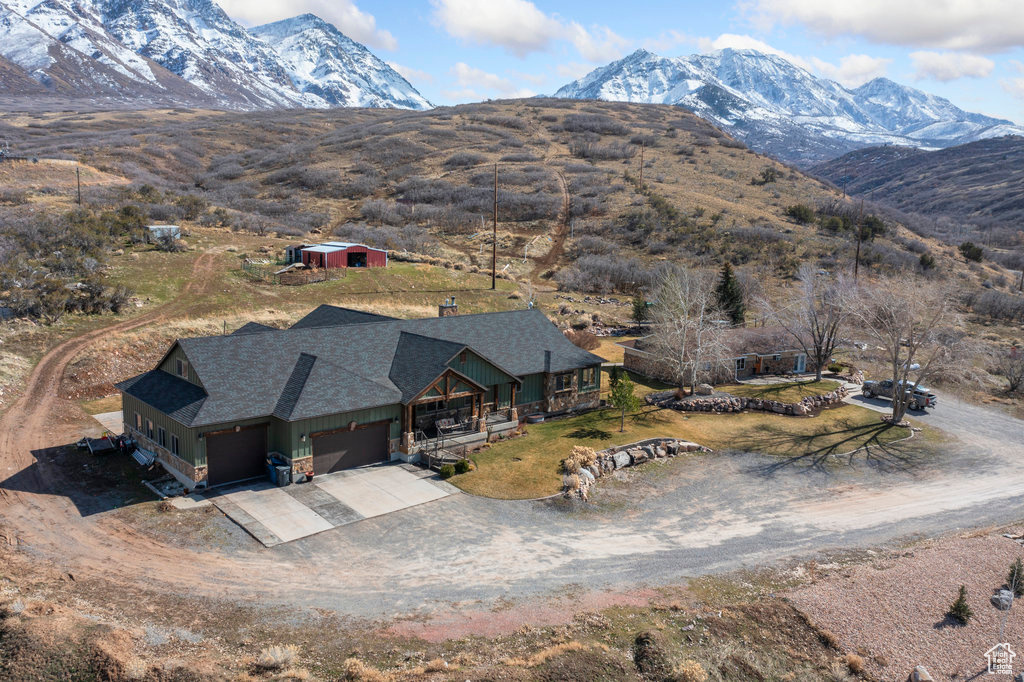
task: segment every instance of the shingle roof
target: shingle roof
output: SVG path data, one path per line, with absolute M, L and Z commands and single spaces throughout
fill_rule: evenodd
M 259 333 L 267 331 L 274 331 L 276 328 L 254 322 L 249 322 L 244 325 L 233 332 L 232 335 L 236 335 L 254 333 Z
M 539 310 L 529 310 L 415 320 L 366 321 L 370 314 L 322 306 L 291 329 L 178 340 L 209 396 L 195 406 L 188 425 L 204 426 L 276 414 L 281 418 L 295 420 L 405 402 L 419 393 L 444 370 L 444 365 L 465 346 L 517 378 L 544 371 L 544 350 L 551 350 L 551 371 L 558 372 L 598 364 L 604 360 L 573 345 Z M 305 322 L 353 319 L 357 322 L 304 327 Z M 135 395 L 133 386 L 125 390 Z
M 198 413 L 207 397 L 206 393 L 201 387 L 161 370 L 156 369 L 115 384 L 115 387 L 133 396 L 185 425 L 190 425 Z
M 319 327 L 390 321 L 397 319 L 391 317 L 355 310 L 327 305 L 321 305 L 292 326 L 292 329 Z
M 424 389 L 447 369 L 447 363 L 466 346 L 402 331 L 400 335 L 388 377 L 391 381 L 402 393 L 402 403 L 407 402 L 418 396 Z

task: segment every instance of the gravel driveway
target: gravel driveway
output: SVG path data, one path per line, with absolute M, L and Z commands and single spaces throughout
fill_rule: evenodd
M 694 575 L 756 565 L 830 549 L 863 547 L 923 534 L 932 534 L 1024 518 L 1024 449 L 1021 445 L 1024 423 L 974 407 L 947 403 L 923 419 L 945 428 L 960 439 L 926 455 L 904 443 L 860 454 L 825 467 L 742 453 L 722 453 L 654 464 L 627 484 L 599 483 L 594 504 L 588 506 L 561 501 L 527 502 L 489 500 L 459 494 L 427 505 L 346 527 L 274 549 L 280 558 L 302 561 L 318 587 L 307 595 L 319 605 L 339 608 L 351 614 L 386 616 L 427 614 L 447 605 L 488 604 L 502 597 L 518 598 L 564 591 L 663 585 Z

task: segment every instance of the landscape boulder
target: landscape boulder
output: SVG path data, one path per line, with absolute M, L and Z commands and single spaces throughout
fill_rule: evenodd
M 991 602 L 998 610 L 1007 611 L 1011 609 L 1014 597 L 1012 591 L 1005 589 L 999 589 L 991 598 Z
M 924 667 L 919 665 L 915 667 L 908 678 L 908 682 L 934 682 L 932 677 Z
M 625 452 L 618 452 L 613 455 L 615 469 L 619 469 L 631 466 L 632 462 L 630 455 Z
M 705 396 L 709 396 L 714 393 L 714 389 L 711 385 L 704 383 L 697 385 L 696 392 L 697 395 Z

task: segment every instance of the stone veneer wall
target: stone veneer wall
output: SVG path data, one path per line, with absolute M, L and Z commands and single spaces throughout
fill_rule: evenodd
M 138 431 L 132 426 L 125 424 L 126 431 L 143 449 L 156 454 L 159 461 L 166 467 L 173 469 L 195 483 L 199 483 L 205 480 L 207 476 L 207 467 L 204 465 L 196 467 L 179 457 Z
M 809 396 L 796 403 L 786 403 L 778 401 L 734 396 L 687 399 L 676 398 L 674 392 L 662 392 L 649 394 L 644 400 L 649 404 L 679 411 L 708 412 L 722 413 L 749 410 L 771 412 L 784 415 L 807 416 L 816 410 L 842 403 L 848 394 L 846 387 L 841 385 L 834 391 L 817 396 Z

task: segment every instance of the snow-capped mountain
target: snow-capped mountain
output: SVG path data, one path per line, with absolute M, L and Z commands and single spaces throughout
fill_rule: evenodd
M 880 77 L 852 91 L 831 80 L 817 77 L 783 58 L 753 50 L 725 49 L 710 53 L 670 59 L 640 50 L 557 90 L 556 97 L 681 105 L 722 127 L 754 148 L 793 162 L 809 163 L 831 158 L 857 148 L 883 144 L 899 144 L 930 148 L 940 148 L 985 138 L 1024 132 L 1010 121 L 965 112 L 946 100 Z
M 430 106 L 415 89 L 358 43 L 350 40 L 329 24 L 309 15 L 280 24 L 302 26 L 287 42 L 292 48 L 279 54 L 273 46 L 234 21 L 212 0 L 0 0 L 0 58 L 6 60 L 0 72 L 0 91 L 8 95 L 28 94 L 34 88 L 24 88 L 26 76 L 43 86 L 45 91 L 71 98 L 248 109 L 292 107 L 373 106 L 423 109 Z M 318 44 L 322 55 L 314 67 L 308 68 L 299 56 L 304 44 L 307 55 Z M 318 37 L 308 35 L 315 23 Z
M 299 91 L 320 98 L 332 106 L 425 109 L 431 106 L 406 80 L 364 46 L 350 39 L 329 23 L 312 14 L 304 15 L 254 28 L 250 32 L 267 43 L 282 59 L 294 85 Z

